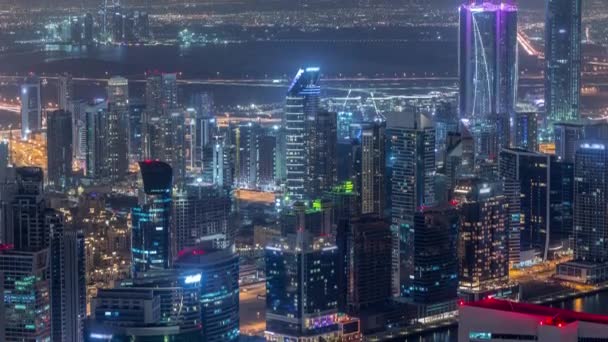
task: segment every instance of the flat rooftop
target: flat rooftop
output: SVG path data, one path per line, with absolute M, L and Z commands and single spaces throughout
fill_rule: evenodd
M 474 307 L 529 315 L 538 316 L 542 316 L 549 319 L 548 324 L 553 324 L 556 322 L 571 323 L 579 321 L 601 324 L 608 325 L 608 316 L 585 313 L 562 309 L 539 305 L 501 300 L 492 298 L 474 302 L 462 303 L 462 306 Z

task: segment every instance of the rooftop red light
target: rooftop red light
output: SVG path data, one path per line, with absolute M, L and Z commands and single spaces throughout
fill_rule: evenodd
M 488 298 L 480 301 L 466 303 L 465 306 L 475 307 L 489 309 L 544 317 L 543 321 L 539 324 L 556 325 L 560 327 L 573 322 L 581 321 L 608 325 L 608 316 L 602 315 L 585 313 L 562 309 L 539 305 L 518 302 L 514 302 L 492 298 Z

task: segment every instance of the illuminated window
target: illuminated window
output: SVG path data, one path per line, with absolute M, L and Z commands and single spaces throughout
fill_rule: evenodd
M 469 339 L 472 341 L 476 341 L 491 340 L 492 338 L 492 334 L 488 332 L 470 332 L 469 335 Z

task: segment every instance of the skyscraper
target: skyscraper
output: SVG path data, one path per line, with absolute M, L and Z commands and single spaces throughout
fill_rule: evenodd
M 212 183 L 215 185 L 226 188 L 232 187 L 234 179 L 234 168 L 233 163 L 232 148 L 229 137 L 231 135 L 225 132 L 215 136 L 212 148 Z
M 311 163 L 310 176 L 311 183 L 305 185 L 310 192 L 309 198 L 317 198 L 327 191 L 330 191 L 337 182 L 337 158 L 336 154 L 337 138 L 337 117 L 335 113 L 322 110 L 317 113 L 311 135 L 308 141 L 311 145 L 309 149 L 310 153 L 309 158 Z
M 575 153 L 578 148 L 578 142 L 584 138 L 584 127 L 581 123 L 573 122 L 567 123 L 555 123 L 553 126 L 555 149 L 555 153 L 559 161 L 573 163 L 575 157 Z
M 16 170 L 16 188 L 8 208 L 8 218 L 2 222 L 3 243 L 0 248 L 0 294 L 3 299 L 3 305 L 0 305 L 0 341 L 21 341 L 25 340 L 46 341 L 51 340 L 51 278 L 53 274 L 50 247 L 49 249 L 52 229 L 50 212 L 46 207 L 43 197 L 43 173 L 40 168 L 30 167 L 21 167 Z M 12 194 L 2 193 L 3 198 Z
M 392 296 L 392 257 L 393 235 L 390 229 L 390 225 L 376 218 L 367 216 L 353 222 L 352 231 L 349 235 L 347 246 L 347 273 L 348 285 L 346 291 L 348 310 L 349 314 L 358 315 L 361 311 L 369 309 L 373 310 L 385 305 Z
M 385 185 L 386 165 L 386 123 L 382 122 L 361 124 L 360 133 L 355 140 L 355 149 L 353 155 L 353 172 L 356 186 L 355 187 L 360 197 L 361 213 L 365 215 L 374 215 L 379 218 L 384 216 L 386 197 Z
M 472 120 L 485 120 L 494 115 L 510 118 L 514 113 L 516 99 L 518 67 L 517 62 L 517 7 L 509 2 L 485 0 L 468 0 L 460 8 L 459 59 L 460 89 L 460 117 Z
M 97 295 L 91 302 L 91 316 L 89 321 L 87 341 L 100 341 L 123 340 L 136 341 L 140 340 L 153 341 L 191 341 L 206 340 L 202 337 L 201 310 L 202 305 L 201 296 L 205 292 L 201 291 L 203 280 L 203 274 L 198 270 L 172 270 L 147 271 L 146 276 L 123 280 L 117 287 L 109 289 L 99 289 Z
M 591 284 L 599 283 L 608 279 L 608 222 L 608 211 L 606 207 L 608 192 L 608 147 L 604 142 L 584 140 L 578 143 L 574 165 L 574 202 L 573 206 L 574 242 L 574 261 L 558 265 L 556 277 L 569 281 Z
M 584 141 L 579 144 L 576 154 L 575 164 L 574 199 L 574 250 L 575 260 L 603 263 L 608 262 L 608 242 L 605 238 L 608 234 L 608 212 L 606 206 L 608 191 L 608 152 L 604 143 L 589 141 Z
M 40 79 L 36 76 L 31 76 L 26 79 L 24 84 L 21 87 L 21 134 L 23 139 L 27 139 L 29 137 L 30 133 L 39 131 L 42 127 L 42 115 L 41 84 Z
M 136 99 L 129 102 L 128 119 L 128 129 L 127 138 L 129 154 L 129 163 L 135 163 L 143 159 L 143 123 L 145 110 L 146 110 L 144 101 L 141 99 Z
M 158 73 L 153 73 L 148 76 L 146 81 L 145 96 L 145 100 L 147 116 L 151 118 L 156 117 L 160 117 L 163 113 L 163 101 L 162 74 Z
M 311 129 L 314 125 L 319 110 L 320 94 L 321 89 L 319 85 L 320 73 L 319 68 L 311 67 L 304 69 L 299 69 L 287 93 L 285 110 L 283 118 L 283 126 L 285 130 L 286 178 L 287 194 L 294 200 L 306 199 L 308 186 L 310 179 L 312 157 L 311 153 L 312 142 Z
M 30 250 L 37 251 L 48 247 L 49 235 L 49 231 L 45 229 L 44 214 L 46 208 L 43 196 L 43 180 L 44 178 L 42 169 L 35 167 L 21 167 L 16 170 L 16 177 L 17 189 L 16 194 L 12 200 L 9 216 L 9 221 L 4 233 L 5 243 L 13 244 L 16 250 Z
M 107 133 L 105 129 L 105 119 L 107 108 L 105 101 L 96 104 L 90 105 L 85 109 L 84 137 L 85 143 L 85 176 L 92 179 L 100 179 L 104 176 L 105 158 L 107 148 L 105 144 L 105 138 Z
M 7 140 L 0 140 L 0 183 L 4 182 L 6 179 L 8 175 L 8 168 L 10 164 L 10 148 L 9 141 Z
M 119 76 L 115 76 L 108 80 L 107 93 L 108 97 L 107 101 L 115 106 L 121 110 L 126 110 L 128 105 L 129 99 L 129 84 L 127 79 Z
M 178 107 L 177 92 L 177 74 L 173 73 L 161 73 L 155 72 L 148 76 L 146 84 L 146 92 L 145 96 L 146 100 L 146 106 L 149 116 L 154 117 L 159 117 L 163 115 L 166 110 L 173 109 Z
M 414 227 L 410 231 L 408 243 L 409 249 L 405 250 L 406 258 L 410 262 L 400 266 L 406 268 L 407 282 L 409 286 L 406 290 L 413 302 L 418 308 L 418 318 L 423 318 L 433 316 L 454 310 L 456 306 L 458 282 L 458 271 L 457 250 L 459 223 L 459 218 L 456 210 L 448 205 L 420 210 L 415 214 Z
M 0 307 L 0 316 L 4 319 L 0 320 L 0 341 L 50 341 L 51 335 L 50 293 L 49 274 L 49 252 L 48 248 L 37 250 L 26 250 L 12 249 L 10 245 L 1 245 L 0 252 L 0 293 L 5 298 L 11 298 L 11 300 Z
M 215 120 L 213 117 L 213 98 L 210 93 L 203 92 L 193 95 L 191 104 L 194 112 L 191 118 L 191 125 L 190 129 L 191 133 L 191 167 L 202 170 L 207 168 L 210 169 L 210 165 L 206 165 L 205 161 L 210 162 L 203 157 L 210 154 L 208 152 L 212 144 L 212 138 L 215 133 Z
M 519 181 L 520 194 L 511 194 L 520 199 L 521 222 L 524 222 L 521 231 L 521 251 L 527 251 L 534 250 L 538 252 L 543 260 L 547 260 L 552 240 L 550 211 L 551 201 L 551 166 L 555 159 L 551 156 L 519 149 L 505 149 L 500 153 L 499 173 L 502 180 L 506 182 L 513 181 Z
M 545 28 L 545 59 L 546 63 L 545 74 L 545 105 L 547 117 L 551 122 L 572 121 L 579 119 L 580 115 L 580 97 L 582 61 L 581 54 L 582 24 L 582 0 L 547 0 Z
M 84 342 L 84 320 L 86 316 L 86 280 L 84 238 L 81 232 L 65 231 L 62 214 L 49 208 L 45 214 L 45 222 L 50 232 L 50 269 L 51 323 L 51 335 L 53 341 L 70 342 Z
M 265 252 L 265 262 L 267 271 L 266 280 L 266 339 L 272 341 L 299 340 L 305 338 L 329 338 L 338 334 L 337 314 L 338 310 L 338 296 L 337 275 L 335 271 L 337 263 L 337 247 L 325 238 L 315 238 L 308 231 L 301 231 L 296 235 L 292 234 L 285 238 L 280 239 L 267 246 Z
M 409 274 L 406 273 L 411 269 L 412 260 L 407 254 L 414 247 L 410 245 L 414 241 L 411 235 L 414 228 L 414 217 L 417 211 L 433 205 L 435 201 L 434 188 L 435 160 L 435 130 L 431 122 L 425 115 L 412 112 L 405 113 L 390 113 L 387 117 L 387 139 L 389 146 L 389 163 L 391 178 L 391 219 L 393 227 L 399 234 L 400 276 L 401 292 L 405 295 L 408 289 Z
M 514 146 L 523 149 L 534 152 L 538 150 L 538 128 L 539 114 L 535 112 L 526 112 L 524 113 L 517 113 L 515 116 L 515 137 Z
M 104 164 L 104 177 L 113 182 L 123 180 L 128 171 L 128 148 L 127 141 L 128 109 L 119 102 L 109 102 L 107 111 L 103 112 L 103 126 L 105 139 L 103 139 L 103 148 L 106 152 L 103 154 Z
M 58 110 L 49 114 L 47 120 L 47 149 L 48 183 L 49 187 L 59 191 L 65 191 L 71 185 L 73 152 L 72 126 L 72 114 L 64 110 Z
M 500 184 L 485 182 L 479 179 L 467 179 L 459 181 L 454 191 L 453 203 L 458 207 L 460 218 L 459 243 L 459 293 L 468 300 L 478 300 L 490 295 L 495 295 L 497 291 L 506 286 L 509 278 L 508 249 L 508 204 L 505 197 L 502 193 Z
M 139 163 L 144 188 L 140 192 L 140 204 L 132 210 L 132 267 L 134 275 L 154 269 L 168 269 L 172 260 L 170 233 L 171 219 L 172 195 L 172 169 L 168 164 L 158 161 L 145 161 Z
M 163 73 L 155 72 L 148 76 L 146 83 L 146 108 L 148 111 L 150 116 L 155 117 L 160 117 L 166 110 L 178 107 L 177 96 L 177 74 L 173 73 Z
M 171 109 L 162 120 L 162 126 L 164 127 L 163 144 L 162 152 L 160 155 L 160 160 L 162 160 L 169 164 L 173 170 L 173 179 L 174 185 L 183 186 L 185 181 L 186 175 L 186 134 L 185 119 L 183 111 L 179 109 Z
M 58 79 L 58 109 L 68 111 L 70 102 L 73 100 L 74 95 L 74 91 L 72 77 L 68 74 L 63 74 Z
M 239 258 L 232 245 L 228 248 L 220 248 L 214 247 L 211 241 L 200 243 L 197 247 L 182 250 L 174 264 L 176 269 L 181 270 L 197 271 L 201 276 L 200 301 L 200 322 L 202 326 L 202 341 L 214 342 L 233 341 L 239 340 Z
M 192 248 L 197 246 L 203 241 L 207 239 L 218 240 L 222 245 L 229 241 L 232 235 L 229 229 L 229 217 L 231 202 L 229 196 L 224 193 L 222 189 L 215 186 L 199 183 L 187 185 L 184 190 L 176 194 L 173 201 L 173 215 L 172 219 L 174 224 L 176 253 L 187 248 Z

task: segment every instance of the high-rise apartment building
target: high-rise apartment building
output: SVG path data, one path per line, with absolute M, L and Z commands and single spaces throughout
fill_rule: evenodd
M 495 294 L 508 285 L 509 274 L 508 245 L 508 205 L 506 197 L 502 194 L 502 186 L 498 183 L 490 183 L 475 178 L 462 180 L 456 185 L 452 202 L 459 209 L 460 223 L 458 237 L 459 283 L 459 294 L 468 300 L 478 300 Z

